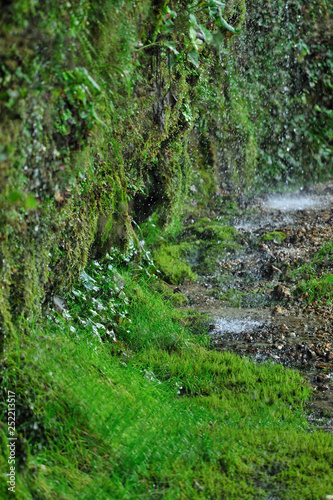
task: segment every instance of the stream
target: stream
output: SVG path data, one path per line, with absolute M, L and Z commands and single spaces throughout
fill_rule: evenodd
M 237 229 L 241 243 L 240 248 L 224 256 L 218 263 L 218 271 L 213 275 L 201 276 L 198 282 L 186 282 L 179 288 L 188 298 L 190 308 L 207 315 L 210 319 L 209 333 L 216 350 L 232 351 L 244 356 L 250 356 L 258 362 L 268 361 L 282 364 L 287 367 L 300 370 L 314 390 L 313 396 L 307 405 L 308 419 L 318 427 L 329 432 L 333 432 L 333 307 L 314 302 L 309 303 L 306 296 L 294 294 L 297 283 L 293 271 L 304 262 L 309 262 L 322 247 L 324 242 L 330 242 L 333 234 L 333 182 L 321 184 L 289 194 L 280 193 L 258 196 L 244 202 L 242 212 L 230 218 L 230 225 Z M 271 240 L 263 241 L 263 235 L 274 232 L 286 234 L 284 241 Z M 333 273 L 333 262 L 326 264 L 325 273 Z M 219 215 L 214 208 L 209 216 L 214 217 Z

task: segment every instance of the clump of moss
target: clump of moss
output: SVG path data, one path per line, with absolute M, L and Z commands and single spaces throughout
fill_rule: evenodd
M 284 232 L 278 231 L 272 231 L 274 232 L 267 233 L 262 236 L 263 241 L 270 241 L 274 240 L 278 243 L 281 243 L 287 236 Z
M 176 285 L 181 283 L 186 279 L 193 281 L 197 279 L 196 275 L 188 264 L 184 260 L 185 249 L 189 248 L 187 244 L 181 244 L 179 245 L 161 245 L 154 253 L 154 260 L 159 270 L 161 271 L 163 279 L 169 283 Z
M 188 304 L 188 298 L 184 294 L 179 292 L 179 289 L 174 291 L 174 288 L 166 283 L 160 280 L 158 280 L 154 287 L 155 290 L 162 295 L 162 297 L 175 307 L 179 307 L 184 306 Z
M 205 216 L 186 228 L 186 232 L 188 236 L 188 240 L 195 243 L 196 253 L 196 262 L 193 269 L 202 274 L 213 273 L 216 269 L 220 258 L 224 257 L 227 252 L 234 251 L 238 248 L 237 235 L 237 230 L 231 226 L 225 225 L 220 225 L 216 219 L 212 220 Z

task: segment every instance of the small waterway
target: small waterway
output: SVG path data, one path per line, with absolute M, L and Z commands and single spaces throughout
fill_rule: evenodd
M 296 280 L 292 272 L 300 263 L 307 262 L 322 248 L 323 243 L 331 240 L 333 236 L 333 183 L 326 183 L 292 193 L 261 196 L 249 201 L 245 211 L 230 219 L 230 223 L 237 229 L 241 242 L 239 249 L 220 260 L 215 274 L 204 276 L 196 283 L 186 283 L 180 288 L 188 297 L 190 307 L 208 315 L 210 319 L 209 333 L 215 349 L 232 351 L 242 355 L 253 357 L 258 362 L 269 361 L 300 370 L 314 389 L 314 396 L 308 404 L 309 420 L 328 432 L 333 432 L 333 307 L 318 303 L 309 304 L 305 297 L 295 295 Z M 284 233 L 284 241 L 264 240 L 262 236 L 270 232 Z M 325 270 L 333 273 L 333 268 Z

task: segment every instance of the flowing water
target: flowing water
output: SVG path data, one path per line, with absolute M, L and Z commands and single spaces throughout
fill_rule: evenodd
M 241 239 L 240 249 L 224 257 L 219 263 L 217 272 L 212 276 L 202 276 L 198 283 L 184 283 L 182 290 L 189 298 L 190 307 L 210 316 L 210 333 L 215 349 L 232 351 L 254 358 L 257 362 L 270 361 L 301 370 L 314 389 L 314 396 L 308 405 L 309 420 L 329 432 L 333 432 L 333 308 L 329 305 L 308 302 L 304 296 L 295 296 L 297 281 L 292 271 L 301 263 L 310 261 L 323 245 L 324 241 L 331 241 L 333 234 L 333 182 L 312 187 L 306 193 L 302 190 L 287 195 L 280 194 L 258 197 L 248 202 L 246 211 L 231 219 L 232 225 L 236 228 Z M 275 239 L 264 241 L 262 236 L 270 232 L 284 233 L 285 238 L 282 242 Z M 333 274 L 333 266 L 328 261 L 324 272 Z

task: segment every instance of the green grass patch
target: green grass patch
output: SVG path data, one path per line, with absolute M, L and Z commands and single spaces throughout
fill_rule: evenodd
M 310 262 L 303 265 L 295 271 L 293 277 L 299 280 L 296 290 L 297 295 L 303 294 L 304 298 L 311 302 L 320 300 L 322 303 L 331 304 L 333 300 L 333 271 L 332 267 L 333 241 L 325 242 L 323 246 Z
M 297 292 L 305 295 L 305 296 L 309 302 L 319 301 L 328 305 L 332 304 L 333 298 L 333 274 L 328 274 L 321 277 L 313 277 L 306 280 L 302 280 L 298 285 Z
M 53 313 L 42 325 L 27 324 L 21 340 L 8 346 L 1 364 L 1 399 L 2 421 L 5 422 L 6 396 L 8 389 L 16 393 L 17 441 L 18 457 L 16 498 L 104 499 L 261 498 L 322 498 L 333 489 L 333 437 L 322 432 L 309 432 L 302 405 L 311 392 L 299 373 L 275 364 L 259 364 L 231 353 L 210 351 L 208 336 L 190 333 L 195 324 L 204 326 L 205 318 L 190 314 L 188 329 L 184 314 L 174 310 L 156 289 L 156 280 L 141 270 L 117 270 L 111 260 L 103 264 L 92 262 L 67 301 L 67 319 Z M 6 470 L 8 457 L 6 425 L 1 425 L 1 455 L 0 497 L 7 498 Z

